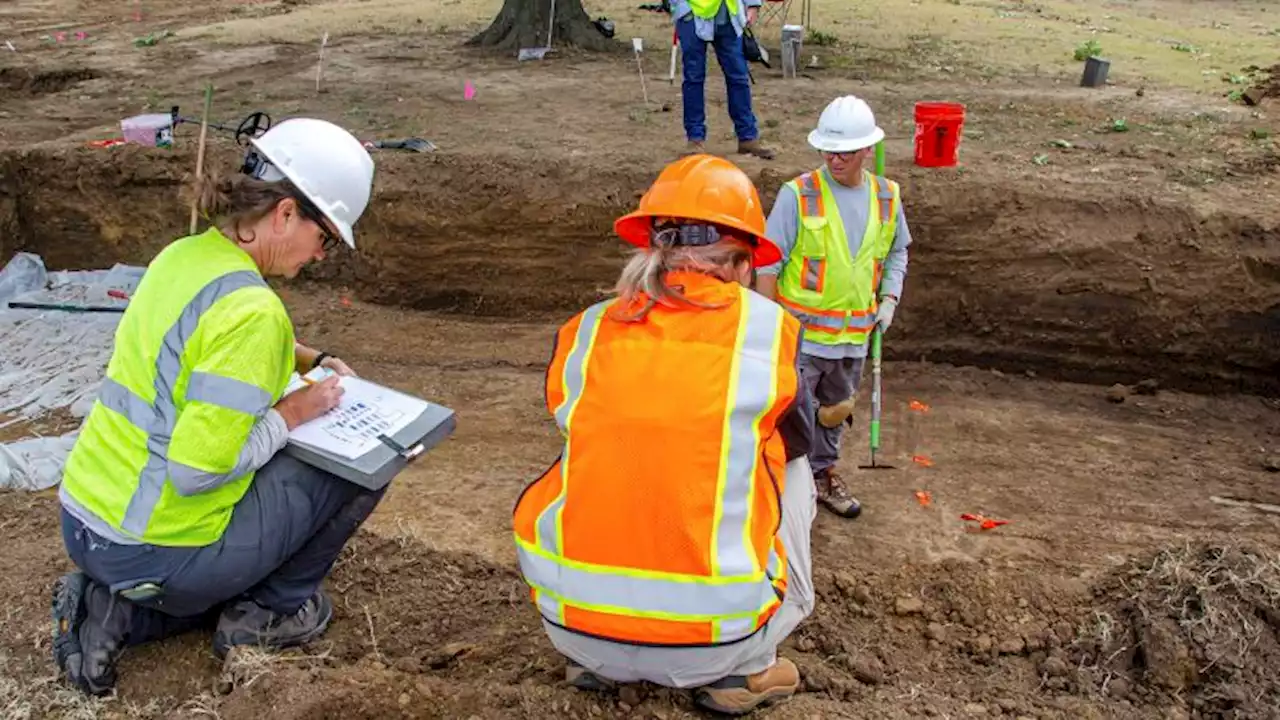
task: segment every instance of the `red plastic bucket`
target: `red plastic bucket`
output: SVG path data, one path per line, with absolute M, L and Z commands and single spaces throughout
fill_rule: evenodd
M 922 102 L 915 105 L 915 164 L 922 167 L 954 167 L 958 161 L 960 140 L 965 114 L 965 105 L 956 103 Z

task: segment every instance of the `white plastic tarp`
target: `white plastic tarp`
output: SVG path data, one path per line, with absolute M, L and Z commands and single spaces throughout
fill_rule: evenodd
M 93 404 L 112 351 L 114 334 L 122 313 L 8 308 L 10 300 L 102 305 L 109 302 L 128 303 L 109 296 L 106 290 L 115 288 L 131 295 L 146 268 L 118 265 L 109 270 L 47 272 L 40 256 L 19 252 L 0 272 L 0 427 L 36 418 L 63 407 L 75 417 L 83 418 Z M 60 437 L 26 439 L 0 446 L 0 487 L 42 488 L 59 482 L 62 463 L 74 440 L 74 433 Z
M 34 491 L 46 489 L 59 483 L 64 463 L 77 437 L 75 432 L 59 437 L 33 438 L 0 445 L 0 488 L 20 489 Z

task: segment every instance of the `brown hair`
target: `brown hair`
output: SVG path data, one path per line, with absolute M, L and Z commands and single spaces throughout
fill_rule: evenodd
M 705 246 L 677 246 L 659 241 L 653 247 L 637 250 L 623 270 L 615 288 L 621 301 L 610 315 L 615 319 L 625 322 L 641 321 L 653 307 L 660 304 L 668 307 L 687 306 L 706 308 L 721 307 L 691 300 L 666 281 L 668 273 L 679 270 L 698 272 L 727 281 L 733 281 L 737 265 L 751 261 L 752 252 L 747 243 L 732 236 L 727 236 L 719 242 Z
M 229 177 L 210 174 L 198 179 L 188 187 L 188 192 L 196 200 L 198 213 L 207 220 L 230 227 L 236 241 L 246 243 L 255 240 L 251 232 L 247 238 L 243 234 L 243 228 L 252 225 L 272 211 L 279 202 L 287 198 L 297 198 L 298 192 L 294 185 L 287 179 L 271 182 L 262 181 L 241 173 L 237 173 Z

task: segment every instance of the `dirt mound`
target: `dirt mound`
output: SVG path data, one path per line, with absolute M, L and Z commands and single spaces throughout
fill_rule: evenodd
M 1096 588 L 1097 608 L 1083 627 L 1080 638 L 1056 658 L 1052 657 L 1041 666 L 1046 675 L 1085 693 L 1099 692 L 1118 698 L 1187 698 L 1201 717 L 1269 717 L 1280 704 L 1280 564 L 1274 554 L 1248 547 L 1190 544 L 1133 560 Z M 1068 667 L 1081 668 L 1072 674 Z
M 52 94 L 61 92 L 81 82 L 101 77 L 101 72 L 87 68 L 65 68 L 36 72 L 32 72 L 24 68 L 0 68 L 0 97 L 25 95 L 32 96 Z
M 411 540 L 382 538 L 362 531 L 346 548 L 327 584 L 336 602 L 335 623 L 324 641 L 301 652 L 279 655 L 252 652 L 235 659 L 230 670 L 235 683 L 227 696 L 206 699 L 222 717 L 324 718 L 347 719 L 402 717 L 429 718 L 593 718 L 617 716 L 642 706 L 659 717 L 682 717 L 694 708 L 688 694 L 649 687 L 628 689 L 620 693 L 581 693 L 563 684 L 564 661 L 547 641 L 525 585 L 512 566 L 500 566 L 471 555 L 436 551 Z

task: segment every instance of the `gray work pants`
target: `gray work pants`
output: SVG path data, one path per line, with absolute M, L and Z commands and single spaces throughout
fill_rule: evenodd
M 810 543 L 811 527 L 816 514 L 816 492 L 807 458 L 803 456 L 787 463 L 785 485 L 781 503 L 782 516 L 778 534 L 786 551 L 788 566 L 787 592 L 782 604 L 764 628 L 738 643 L 712 647 L 666 647 L 630 645 L 587 636 L 563 629 L 543 621 L 548 637 L 559 652 L 601 677 L 624 683 L 646 681 L 668 687 L 687 688 L 704 686 L 727 676 L 750 675 L 763 671 L 775 663 L 777 648 L 814 609 Z
M 163 587 L 162 596 L 132 603 L 116 595 L 113 612 L 130 612 L 128 644 L 134 645 L 159 639 L 215 622 L 222 605 L 246 596 L 276 613 L 295 613 L 319 587 L 348 540 L 370 514 L 387 489 L 372 492 L 279 453 L 258 471 L 248 490 L 235 507 L 224 535 L 211 545 L 200 547 L 176 547 L 118 544 L 98 536 L 63 509 L 62 516 L 63 540 L 72 561 L 92 579 L 116 592 L 150 581 Z
M 818 406 L 827 406 L 837 404 L 856 394 L 859 386 L 865 358 L 844 358 L 836 360 L 823 358 L 801 353 L 799 366 L 802 379 L 817 401 Z M 832 468 L 838 460 L 844 423 L 834 428 L 825 427 L 815 419 L 815 436 L 810 458 L 812 469 L 816 474 Z

